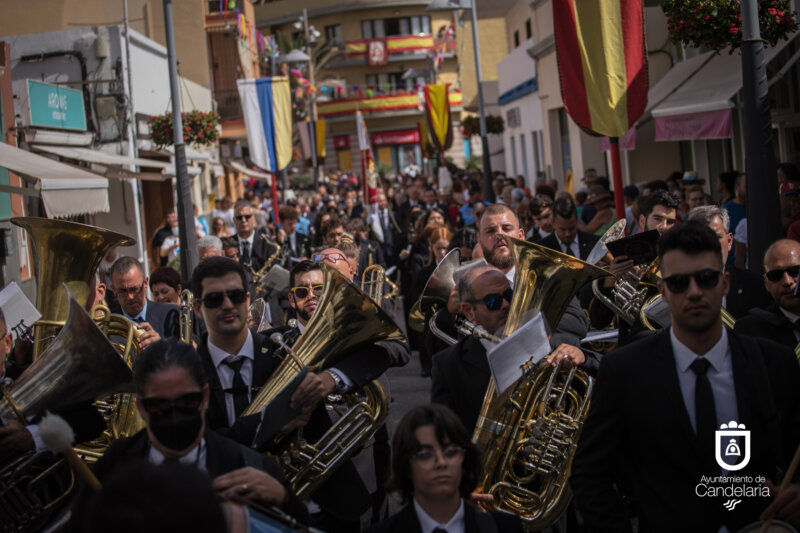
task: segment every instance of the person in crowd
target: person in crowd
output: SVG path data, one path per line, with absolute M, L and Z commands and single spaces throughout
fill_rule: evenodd
M 656 192 L 656 191 L 660 191 L 669 192 L 669 188 L 665 180 L 653 180 L 643 185 L 641 197 L 647 197 Z
M 234 214 L 236 229 L 236 236 L 238 247 L 239 262 L 252 268 L 253 271 L 259 271 L 268 258 L 272 256 L 276 251 L 275 246 L 267 241 L 264 236 L 255 232 L 255 223 L 252 206 L 247 200 L 241 200 L 235 203 Z
M 347 222 L 347 232 L 352 236 L 360 251 L 357 272 L 359 276 L 369 266 L 373 264 L 377 264 L 386 268 L 387 265 L 383 250 L 379 243 L 368 238 L 369 232 L 366 222 L 363 218 L 356 218 Z
M 221 238 L 230 237 L 231 234 L 224 220 L 220 216 L 213 219 L 210 235 L 212 235 Z
M 719 204 L 723 206 L 727 203 L 735 198 L 735 185 L 740 172 L 735 171 L 728 171 L 720 174 L 716 183 L 717 189 L 721 199 Z
M 730 227 L 735 229 L 741 220 L 747 216 L 746 209 L 746 178 L 745 174 L 741 173 L 736 178 L 734 190 L 735 194 L 733 198 L 722 204 L 722 207 L 727 210 L 730 218 Z M 732 255 L 728 257 L 726 265 L 729 267 L 734 265 L 734 259 Z
M 685 188 L 685 196 L 687 205 L 689 210 L 692 210 L 698 207 L 705 205 L 706 201 L 705 193 L 701 185 L 691 185 Z
M 211 396 L 209 381 L 201 358 L 192 346 L 173 339 L 166 339 L 153 344 L 141 354 L 137 361 L 134 377 L 136 393 L 136 407 L 146 427 L 131 437 L 115 440 L 95 465 L 94 472 L 101 483 L 121 466 L 143 461 L 156 465 L 174 462 L 205 472 L 213 481 L 214 488 L 224 494 L 234 493 L 253 500 L 261 505 L 276 506 L 303 521 L 308 521 L 307 509 L 295 495 L 275 458 L 260 454 L 212 431 L 208 425 L 206 416 Z M 79 525 L 92 518 L 85 513 L 85 502 L 89 494 L 86 489 L 78 497 L 71 523 Z
M 454 249 L 459 249 L 461 262 L 464 262 L 472 260 L 472 251 L 478 243 L 477 238 L 477 231 L 471 227 L 462 227 L 454 233 L 448 248 L 448 252 Z
M 781 239 L 771 244 L 764 255 L 764 275 L 763 282 L 772 299 L 771 304 L 764 309 L 754 308 L 745 316 L 738 319 L 735 328 L 735 332 L 757 337 L 771 339 L 794 350 L 800 341 L 800 332 L 797 327 L 800 316 L 800 298 L 795 295 L 797 278 L 800 273 L 800 242 L 788 239 Z
M 570 479 L 575 504 L 583 519 L 585 531 L 632 531 L 632 524 L 623 502 L 623 492 L 635 501 L 639 531 L 674 531 L 687 528 L 686 517 L 692 517 L 691 529 L 698 531 L 736 531 L 759 517 L 787 518 L 799 523 L 796 510 L 800 504 L 800 487 L 793 483 L 787 492 L 771 502 L 765 497 L 744 498 L 732 509 L 722 505 L 736 480 L 725 476 L 764 477 L 770 490 L 781 483 L 781 472 L 786 468 L 800 441 L 800 368 L 792 351 L 769 340 L 747 337 L 722 327 L 721 304 L 729 285 L 717 236 L 702 224 L 681 224 L 663 234 L 658 244 L 662 277 L 658 289 L 671 310 L 671 327 L 603 356 L 591 404 L 577 447 Z M 749 430 L 749 463 L 742 463 L 729 456 L 723 463 L 715 452 L 715 432 L 732 421 Z M 729 475 L 725 465 L 741 466 Z
M 180 274 L 174 269 L 170 267 L 160 267 L 151 273 L 149 280 L 149 284 L 151 292 L 155 301 L 166 304 L 180 305 L 180 295 L 182 290 Z
M 398 207 L 398 212 L 402 227 L 408 227 L 409 220 L 412 208 L 421 207 L 423 190 L 422 192 L 422 185 L 418 185 L 416 181 L 409 186 L 407 193 L 407 199 Z
M 287 250 L 286 257 L 287 262 L 283 266 L 291 266 L 291 259 L 300 260 L 305 259 L 309 256 L 308 241 L 308 236 L 297 232 L 299 216 L 297 208 L 286 205 L 279 208 L 278 217 L 281 225 L 281 229 L 278 233 L 278 243 Z
M 386 194 L 382 188 L 376 192 L 375 198 L 376 204 L 376 209 L 374 213 L 370 213 L 367 217 L 367 223 L 374 237 L 381 245 L 387 266 L 393 266 L 397 264 L 398 256 L 403 239 L 403 232 L 399 222 L 399 216 L 390 208 Z
M 167 254 L 162 255 L 161 252 L 163 243 L 169 236 L 173 235 L 174 230 L 172 228 L 177 226 L 177 216 L 173 207 L 164 212 L 164 224 L 157 229 L 151 241 L 151 257 L 158 258 L 158 265 L 163 266 L 167 265 Z
M 537 195 L 529 202 L 529 211 L 534 225 L 529 235 L 526 235 L 527 241 L 537 243 L 552 234 L 554 230 L 553 213 L 552 209 L 553 203 L 549 196 L 541 195 Z
M 751 271 L 742 268 L 726 266 L 725 270 L 729 276 L 729 290 L 722 306 L 737 320 L 745 316 L 750 310 L 768 307 L 771 302 L 762 280 L 759 276 Z M 710 228 L 719 239 L 723 261 L 726 263 L 731 251 L 734 237 L 730 231 L 728 214 L 726 210 L 717 206 L 701 206 L 694 209 L 687 214 L 686 223 L 694 222 L 702 224 Z
M 193 209 L 194 223 L 196 235 L 198 239 L 203 237 L 209 234 L 210 229 L 208 223 L 205 218 L 199 213 L 199 209 L 197 204 L 193 204 Z
M 237 239 L 234 237 L 226 237 L 221 239 L 222 245 L 223 256 L 232 259 L 237 262 L 239 262 L 239 245 Z
M 571 255 L 584 261 L 599 238 L 598 236 L 578 230 L 578 220 L 574 202 L 568 197 L 559 197 L 553 205 L 553 222 L 554 232 L 539 242 L 543 246 Z
M 197 240 L 197 246 L 198 260 L 202 261 L 210 257 L 214 257 L 223 255 L 223 247 L 222 240 L 218 237 L 214 235 L 208 235 Z
M 345 233 L 345 229 L 346 220 L 338 217 L 332 217 L 323 224 L 321 228 L 322 236 L 323 234 L 322 243 L 327 247 L 335 247 L 340 244 Z
M 614 206 L 614 198 L 613 193 L 604 188 L 602 185 L 595 184 L 589 189 L 587 198 L 585 204 L 594 206 L 595 214 L 588 224 L 579 224 L 579 228 L 581 232 L 602 236 L 616 221 L 616 212 Z
M 484 513 L 471 503 L 471 492 L 478 480 L 481 460 L 479 449 L 471 442 L 469 432 L 452 412 L 443 406 L 433 404 L 411 408 L 400 420 L 392 444 L 392 488 L 400 494 L 405 505 L 398 513 L 369 529 L 367 533 L 425 533 L 446 531 L 453 533 L 467 532 L 486 533 L 502 531 L 510 533 L 522 531 L 520 519 L 512 515 L 496 512 Z
M 474 211 L 477 205 L 485 206 L 483 199 L 483 193 L 479 184 L 475 183 L 470 185 L 469 192 L 468 201 L 459 209 L 458 224 L 459 227 L 472 226 L 477 226 L 477 219 L 475 218 Z
M 791 197 L 784 196 L 784 191 L 788 189 L 791 184 L 795 190 L 800 183 L 800 171 L 794 163 L 784 162 L 777 165 L 777 175 L 781 193 L 781 212 L 782 226 L 786 231 L 795 220 L 798 220 L 798 215 L 795 208 L 791 206 Z
M 112 288 L 117 297 L 122 315 L 136 324 L 141 333 L 138 338 L 139 345 L 142 349 L 163 338 L 174 336 L 178 336 L 178 307 L 173 305 L 147 299 L 148 278 L 144 275 L 143 265 L 134 257 L 122 257 L 114 263 L 111 270 Z
M 159 250 L 159 254 L 161 266 L 165 266 L 170 265 L 178 258 L 180 250 L 179 223 L 177 217 L 171 219 L 170 224 L 170 234 L 165 237 Z

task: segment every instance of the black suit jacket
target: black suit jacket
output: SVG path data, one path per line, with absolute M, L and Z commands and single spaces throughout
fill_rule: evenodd
M 206 446 L 206 471 L 210 479 L 247 466 L 252 466 L 267 473 L 284 485 L 289 493 L 289 498 L 283 506 L 284 511 L 305 523 L 309 522 L 308 512 L 304 504 L 293 492 L 282 470 L 274 458 L 246 449 L 238 443 L 215 433 L 207 428 L 204 435 Z M 93 467 L 93 471 L 101 483 L 119 466 L 147 460 L 151 444 L 145 429 L 132 436 L 114 441 Z M 83 517 L 86 503 L 90 495 L 90 491 L 85 485 L 78 495 L 68 531 L 80 531 L 83 524 Z M 272 504 L 261 502 L 268 506 Z
M 464 512 L 464 519 L 465 533 L 512 533 L 522 531 L 520 519 L 513 515 L 497 512 L 484 513 L 465 503 Z M 385 520 L 367 529 L 365 533 L 421 533 L 421 526 L 414 507 L 413 503 L 409 503 L 398 512 Z
M 763 279 L 752 271 L 735 267 L 726 267 L 726 271 L 729 273 L 730 285 L 726 301 L 726 309 L 734 318 L 738 319 L 744 317 L 752 309 L 769 307 L 772 302 L 772 298 L 766 290 Z
M 697 497 L 695 491 L 709 459 L 702 454 L 683 401 L 669 331 L 664 330 L 609 354 L 603 358 L 589 412 L 578 445 L 570 480 L 576 505 L 586 524 L 584 531 L 631 531 L 618 488 L 627 486 L 637 505 L 641 532 L 685 530 L 688 522 L 692 531 L 716 531 L 724 524 L 733 532 L 755 519 L 772 499 L 760 497 L 745 498 L 730 512 L 724 508 L 725 497 Z M 781 479 L 780 469 L 785 469 L 800 439 L 800 367 L 790 351 L 768 340 L 751 338 L 728 332 L 739 421 L 750 431 L 751 459 L 746 467 L 731 474 L 737 476 L 764 476 L 777 484 Z
M 781 311 L 778 304 L 774 303 L 766 309 L 752 309 L 750 313 L 736 321 L 735 332 L 755 337 L 770 339 L 792 349 L 798 344 L 793 327 L 790 321 Z
M 271 256 L 277 251 L 275 246 L 272 244 L 267 242 L 260 233 L 256 233 L 253 241 L 251 253 L 250 264 L 254 270 L 258 271 Z M 240 240 L 237 234 L 236 238 L 238 244 Z M 242 261 L 242 257 L 239 253 L 239 260 Z
M 580 259 L 585 261 L 592 249 L 599 239 L 597 235 L 586 233 L 578 230 L 577 235 L 580 254 L 579 260 Z M 543 246 L 563 253 L 563 249 L 555 231 L 537 243 Z
M 297 232 L 295 232 L 295 246 L 291 247 L 291 241 L 289 236 L 286 237 L 285 245 L 288 249 L 287 257 L 287 261 L 284 266 L 288 267 L 289 269 L 296 263 L 290 260 L 292 258 L 296 258 L 309 257 L 310 253 L 310 240 L 308 236 Z
M 179 336 L 179 309 L 176 305 L 162 303 L 150 300 L 147 300 L 147 307 L 145 315 L 145 319 L 151 326 L 162 338 L 175 337 Z

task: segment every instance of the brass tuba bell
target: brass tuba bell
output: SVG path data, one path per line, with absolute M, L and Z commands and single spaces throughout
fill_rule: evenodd
M 579 369 L 552 368 L 548 363 L 525 368 L 525 374 L 498 397 L 493 378 L 487 389 L 473 437 L 485 454 L 477 491 L 494 495 L 492 505 L 495 509 L 517 515 L 535 529 L 547 527 L 560 517 L 569 500 L 568 478 L 572 460 L 591 396 L 592 379 Z M 516 271 L 514 291 L 503 336 L 508 336 L 530 319 L 541 312 L 552 331 L 557 325 L 569 302 L 585 284 L 611 273 L 576 258 L 523 240 L 505 237 L 516 260 Z
M 13 223 L 27 230 L 31 239 L 36 262 L 37 290 L 36 306 L 43 317 L 34 325 L 34 340 L 41 341 L 55 335 L 66 320 L 69 306 L 69 298 L 64 287 L 82 304 L 87 302 L 92 279 L 104 255 L 113 247 L 134 245 L 135 241 L 125 235 L 106 229 L 78 223 L 34 217 L 18 217 L 10 219 Z M 47 346 L 47 342 L 35 342 L 33 356 L 35 361 Z

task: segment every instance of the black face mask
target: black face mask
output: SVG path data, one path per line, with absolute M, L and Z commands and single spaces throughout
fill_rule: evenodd
M 202 416 L 199 410 L 188 410 L 173 407 L 150 416 L 149 427 L 154 437 L 165 447 L 175 451 L 182 451 L 191 445 L 197 438 L 202 428 Z

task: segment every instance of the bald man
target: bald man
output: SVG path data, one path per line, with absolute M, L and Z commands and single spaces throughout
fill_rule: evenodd
M 491 374 L 486 354 L 491 345 L 489 341 L 467 336 L 452 346 L 433 356 L 431 402 L 445 404 L 454 411 L 470 431 L 475 427 Z M 502 332 L 508 317 L 511 294 L 510 283 L 502 271 L 495 267 L 482 265 L 472 267 L 463 274 L 457 285 L 458 295 L 461 302 L 461 312 L 470 322 L 479 326 L 493 335 Z M 585 363 L 585 356 L 581 350 L 569 344 L 560 344 L 547 359 L 552 361 L 557 353 L 560 361 L 566 354 L 563 364 L 578 365 Z
M 800 331 L 796 328 L 800 318 L 800 298 L 795 296 L 796 281 L 800 268 L 800 242 L 788 239 L 781 239 L 772 244 L 766 251 L 764 259 L 764 283 L 773 300 L 773 304 L 765 309 L 752 309 L 747 316 L 737 320 L 735 328 L 737 332 L 756 337 L 768 338 L 794 349 L 800 341 Z

